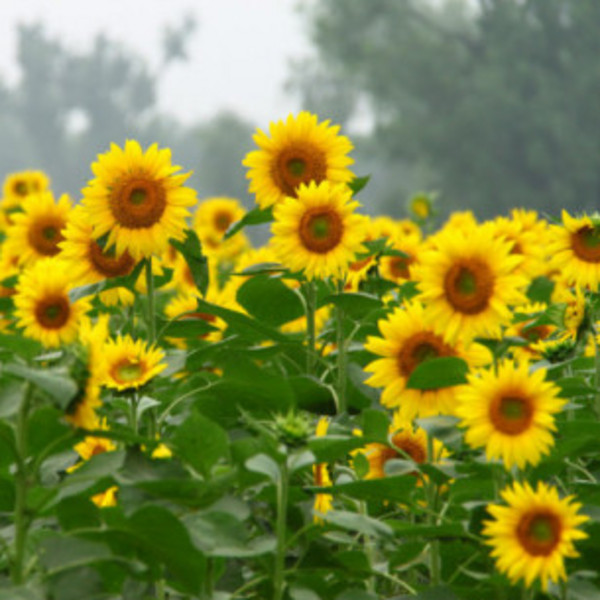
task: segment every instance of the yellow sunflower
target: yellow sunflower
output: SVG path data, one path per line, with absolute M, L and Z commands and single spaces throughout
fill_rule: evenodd
M 59 245 L 62 251 L 61 258 L 68 262 L 74 284 L 81 285 L 96 283 L 103 280 L 128 275 L 134 269 L 136 262 L 128 251 L 124 251 L 120 256 L 116 256 L 114 246 L 104 250 L 93 236 L 93 228 L 85 211 L 79 206 L 72 211 L 65 230 L 63 231 L 64 239 Z M 128 289 L 118 287 L 101 293 L 101 300 L 109 306 L 117 303 L 130 304 L 133 299 L 133 295 Z
M 520 470 L 527 464 L 536 465 L 555 443 L 552 432 L 556 430 L 554 414 L 560 412 L 566 401 L 558 396 L 561 391 L 553 383 L 545 380 L 545 369 L 539 369 L 530 373 L 527 364 L 518 365 L 511 361 L 504 361 L 498 366 L 497 374 L 490 370 L 468 375 L 468 384 L 459 389 L 456 413 L 461 420 L 461 426 L 466 427 L 465 440 L 472 448 L 485 447 L 487 460 L 500 459 L 508 470 L 515 464 Z
M 574 284 L 584 287 L 589 287 L 593 292 L 597 290 L 600 279 L 600 224 L 587 216 L 576 218 L 571 217 L 567 211 L 563 210 L 562 215 L 563 226 L 552 226 L 548 248 L 550 259 L 550 267 L 559 273 L 570 284 Z
M 500 337 L 501 325 L 510 322 L 512 314 L 508 306 L 525 303 L 526 299 L 521 290 L 528 283 L 524 276 L 514 273 L 522 258 L 510 253 L 511 247 L 509 243 L 492 237 L 488 227 L 474 227 L 468 233 L 460 229 L 437 237 L 436 248 L 422 253 L 416 275 L 423 300 L 429 304 L 433 319 L 450 339 L 460 335 L 464 338 L 477 336 Z
M 40 341 L 45 347 L 57 347 L 64 343 L 70 343 L 77 337 L 80 320 L 91 307 L 85 298 L 72 303 L 69 298 L 68 291 L 71 285 L 71 279 L 67 264 L 60 260 L 47 258 L 38 261 L 22 273 L 18 282 L 14 299 L 17 326 L 24 328 L 24 336 Z
M 399 283 L 403 283 L 412 279 L 412 273 L 418 262 L 418 256 L 421 246 L 420 236 L 409 235 L 407 236 L 397 236 L 391 239 L 391 243 L 392 249 L 402 252 L 408 256 L 382 256 L 380 259 L 380 273 L 383 278 Z
M 539 481 L 535 490 L 527 482 L 523 483 L 515 482 L 512 487 L 508 486 L 500 493 L 508 506 L 494 504 L 486 507 L 493 519 L 484 522 L 483 534 L 491 539 L 485 541 L 492 547 L 491 555 L 495 559 L 497 569 L 508 576 L 513 584 L 523 579 L 526 586 L 530 587 L 536 579 L 540 580 L 543 591 L 547 590 L 549 580 L 557 583 L 561 580 L 566 581 L 567 577 L 563 559 L 579 556 L 573 542 L 589 537 L 578 527 L 588 520 L 588 516 L 577 514 L 582 505 L 573 501 L 573 495 L 560 499 L 556 489 Z
M 537 360 L 542 357 L 534 345 L 541 340 L 545 340 L 551 336 L 556 330 L 556 326 L 549 324 L 545 324 L 533 325 L 538 316 L 547 309 L 547 304 L 537 302 L 527 304 L 514 309 L 515 317 L 519 318 L 505 330 L 505 337 L 515 336 L 520 337 L 527 341 L 527 345 L 521 346 L 513 346 L 511 350 L 515 359 L 521 362 L 526 362 L 532 360 Z
M 282 264 L 294 272 L 303 271 L 307 279 L 333 277 L 341 278 L 347 271 L 349 265 L 358 253 L 367 251 L 361 244 L 365 237 L 365 221 L 363 216 L 353 213 L 359 204 L 351 199 L 351 190 L 346 186 L 325 181 L 319 184 L 313 183 L 299 186 L 297 198 L 289 197 L 275 207 L 274 213 L 275 221 L 271 228 L 273 233 L 272 246 Z
M 410 216 L 419 221 L 425 221 L 433 215 L 434 211 L 434 201 L 437 194 L 421 192 L 411 197 L 408 202 L 408 209 Z
M 195 190 L 182 186 L 190 174 L 177 174 L 181 167 L 171 165 L 171 153 L 169 149 L 160 149 L 155 143 L 144 153 L 137 141 L 128 140 L 123 149 L 113 143 L 109 152 L 100 155 L 92 167 L 95 177 L 83 191 L 83 203 L 94 230 L 94 237 L 99 238 L 108 233 L 105 247 L 115 246 L 116 255 L 121 256 L 126 250 L 136 260 L 166 251 L 170 238 L 182 240 L 186 226 L 187 208 L 196 202 Z
M 429 461 L 438 463 L 448 456 L 448 452 L 440 440 L 434 439 L 433 446 L 433 456 L 430 461 L 428 454 L 428 436 L 424 429 L 415 426 L 400 413 L 396 410 L 389 428 L 389 444 L 373 443 L 368 444 L 360 451 L 367 458 L 369 465 L 369 470 L 365 478 L 369 480 L 385 477 L 385 464 L 392 459 L 409 459 L 418 465 Z
M 48 188 L 50 183 L 48 177 L 41 171 L 21 171 L 23 172 L 12 173 L 5 178 L 3 186 L 3 195 L 2 210 L 8 210 L 20 206 L 26 197 L 30 195 L 45 192 Z
M 329 494 L 321 493 L 316 494 L 313 508 L 314 516 L 313 518 L 315 523 L 320 524 L 323 522 L 322 516 L 333 508 L 333 496 Z M 324 487 L 330 487 L 332 483 L 329 473 L 328 467 L 326 463 L 313 464 L 313 478 L 315 486 Z M 317 424 L 315 434 L 318 437 L 326 436 L 329 424 L 329 420 L 325 417 L 321 417 Z
M 138 388 L 142 386 L 165 369 L 167 365 L 161 361 L 164 357 L 163 351 L 155 347 L 148 347 L 147 343 L 142 340 L 134 341 L 129 335 L 120 336 L 115 340 L 109 339 L 105 344 L 103 350 L 103 360 L 99 379 L 104 386 L 122 391 L 127 389 Z
M 483 346 L 473 343 L 466 347 L 461 341 L 452 342 L 435 330 L 435 325 L 428 312 L 419 302 L 414 301 L 397 308 L 384 320 L 377 322 L 382 337 L 369 336 L 365 345 L 365 349 L 381 357 L 366 366 L 365 370 L 373 375 L 364 382 L 373 387 L 383 387 L 381 402 L 384 406 L 392 408 L 398 407 L 403 418 L 423 417 L 441 414 L 454 414 L 456 387 L 451 387 L 429 390 L 407 389 L 405 384 L 416 367 L 427 359 L 452 356 L 462 358 L 473 366 L 486 364 L 491 358 L 490 354 Z
M 56 256 L 60 251 L 60 243 L 64 238 L 64 230 L 66 226 L 71 208 L 71 203 L 68 195 L 62 195 L 56 203 L 50 191 L 41 193 L 29 195 L 22 204 L 22 212 L 12 214 L 12 225 L 7 230 L 6 251 L 19 257 L 19 265 L 29 264 L 43 258 Z
M 317 123 L 317 116 L 303 111 L 296 117 L 289 115 L 286 122 L 280 121 L 270 124 L 270 137 L 259 129 L 253 140 L 260 149 L 248 153 L 242 164 L 250 169 L 246 176 L 250 180 L 249 191 L 256 195 L 256 201 L 262 209 L 276 204 L 288 196 L 296 197 L 299 185 L 313 182 L 318 183 L 327 180 L 333 183 L 347 183 L 353 179 L 353 174 L 347 167 L 354 162 L 347 154 L 351 151 L 353 146 L 347 137 L 338 135 L 339 126 L 330 126 L 328 121 Z

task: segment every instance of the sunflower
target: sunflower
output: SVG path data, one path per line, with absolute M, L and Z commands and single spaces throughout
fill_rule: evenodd
M 286 122 L 280 121 L 270 124 L 270 137 L 259 129 L 253 138 L 259 149 L 248 153 L 242 164 L 250 169 L 246 176 L 250 180 L 249 191 L 255 194 L 257 202 L 262 209 L 276 204 L 288 196 L 296 197 L 299 185 L 313 182 L 318 183 L 327 180 L 333 183 L 347 183 L 353 179 L 353 174 L 347 167 L 354 162 L 347 154 L 351 151 L 353 146 L 347 137 L 338 135 L 339 126 L 330 126 L 328 121 L 317 123 L 317 116 L 303 111 L 296 117 L 289 115 Z
M 418 465 L 429 461 L 438 463 L 448 456 L 448 452 L 442 443 L 435 438 L 433 442 L 433 457 L 428 457 L 428 436 L 424 429 L 415 426 L 398 411 L 396 411 L 389 428 L 389 444 L 373 443 L 368 444 L 360 452 L 364 454 L 369 464 L 369 470 L 365 478 L 367 480 L 385 477 L 385 466 L 388 461 L 394 459 L 409 459 Z
M 12 225 L 7 229 L 6 251 L 19 257 L 19 264 L 29 264 L 42 258 L 56 256 L 60 251 L 60 243 L 64 238 L 64 232 L 71 208 L 71 203 L 68 195 L 62 195 L 56 203 L 53 195 L 50 191 L 41 193 L 29 195 L 22 204 L 22 212 L 12 214 Z
M 528 344 L 521 346 L 513 346 L 512 351 L 514 358 L 521 362 L 526 362 L 530 360 L 538 360 L 542 356 L 534 346 L 537 342 L 548 339 L 556 331 L 556 326 L 546 323 L 534 325 L 539 315 L 547 309 L 547 304 L 537 302 L 528 304 L 514 308 L 515 322 L 505 330 L 505 337 L 516 336 L 525 340 Z
M 489 361 L 491 357 L 486 349 L 478 344 L 472 344 L 466 347 L 460 341 L 452 342 L 437 332 L 428 312 L 419 302 L 414 301 L 397 308 L 384 320 L 377 322 L 382 337 L 369 336 L 365 345 L 365 349 L 381 357 L 365 366 L 365 370 L 373 375 L 364 382 L 373 387 L 384 387 L 380 400 L 384 406 L 393 408 L 398 407 L 403 418 L 423 417 L 441 414 L 453 414 L 454 410 L 456 387 L 449 387 L 429 390 L 407 389 L 405 384 L 416 367 L 427 359 L 452 356 L 462 358 L 472 365 L 482 365 Z
M 410 198 L 407 205 L 409 213 L 416 221 L 424 221 L 434 215 L 434 201 L 437 194 L 431 193 L 420 192 Z
M 367 251 L 361 244 L 365 237 L 365 218 L 353 212 L 359 204 L 351 199 L 351 190 L 343 184 L 333 184 L 326 181 L 319 184 L 313 183 L 299 186 L 297 198 L 289 197 L 275 207 L 274 213 L 275 221 L 271 227 L 273 234 L 272 247 L 280 259 L 281 263 L 292 271 L 303 271 L 307 278 L 341 277 L 347 272 L 349 264 L 355 259 L 355 254 Z
M 460 230 L 437 236 L 435 249 L 424 252 L 420 255 L 420 263 L 416 275 L 423 300 L 429 304 L 433 319 L 452 339 L 460 334 L 464 339 L 478 336 L 499 337 L 501 325 L 510 321 L 512 315 L 508 305 L 523 304 L 526 300 L 521 290 L 528 281 L 514 271 L 523 259 L 510 253 L 511 247 L 509 243 L 491 236 L 489 228 L 483 226 L 473 228 L 467 232 Z
M 125 276 L 131 273 L 137 263 L 127 250 L 119 256 L 115 255 L 114 247 L 103 249 L 93 236 L 93 229 L 84 210 L 79 206 L 72 211 L 64 233 L 64 239 L 59 245 L 62 251 L 61 258 L 68 262 L 74 283 L 81 285 L 95 283 L 107 279 Z M 131 303 L 133 299 L 131 292 L 125 288 L 120 287 L 101 292 L 100 296 L 103 302 L 108 305 L 119 303 L 127 305 Z
M 58 259 L 47 258 L 38 261 L 22 273 L 18 282 L 14 296 L 15 316 L 18 320 L 17 325 L 25 329 L 24 335 L 40 341 L 45 347 L 57 347 L 64 343 L 70 343 L 77 337 L 79 322 L 90 306 L 87 300 L 83 299 L 71 303 L 68 295 L 71 279 L 67 264 Z
M 171 165 L 171 153 L 169 149 L 160 149 L 155 143 L 144 153 L 137 141 L 128 140 L 123 149 L 113 143 L 109 152 L 100 155 L 92 167 L 95 177 L 83 191 L 83 204 L 94 230 L 94 237 L 99 238 L 108 234 L 105 247 L 115 246 L 116 255 L 121 256 L 126 250 L 136 260 L 166 251 L 170 238 L 182 240 L 186 226 L 185 218 L 189 215 L 187 208 L 197 202 L 194 190 L 182 186 L 190 174 L 177 174 L 181 167 Z
M 592 220 L 588 215 L 577 218 L 571 217 L 567 211 L 563 210 L 562 215 L 563 226 L 552 226 L 548 250 L 550 258 L 550 267 L 561 274 L 569 284 L 574 284 L 584 287 L 589 287 L 593 292 L 597 290 L 600 279 L 600 225 L 596 219 Z
M 41 171 L 21 171 L 23 172 L 12 173 L 5 178 L 3 186 L 3 196 L 2 209 L 8 211 L 21 205 L 25 198 L 31 194 L 35 194 L 47 191 L 50 183 L 48 177 Z
M 406 236 L 397 236 L 391 239 L 391 243 L 392 249 L 401 252 L 407 256 L 389 255 L 385 255 L 380 258 L 380 273 L 382 277 L 400 284 L 412 279 L 412 273 L 418 262 L 418 254 L 422 246 L 420 240 L 420 236 L 410 235 Z
M 507 470 L 515 465 L 522 470 L 526 464 L 536 465 L 544 454 L 548 453 L 554 442 L 552 431 L 556 431 L 554 415 L 560 412 L 566 401 L 558 396 L 560 392 L 559 388 L 545 379 L 545 369 L 539 369 L 530 373 L 527 364 L 518 365 L 511 361 L 504 361 L 498 367 L 497 374 L 490 370 L 468 375 L 468 385 L 463 386 L 458 393 L 457 416 L 462 419 L 461 426 L 466 427 L 465 440 L 472 448 L 485 447 L 488 460 L 501 458 Z
M 142 386 L 165 369 L 167 365 L 161 361 L 164 357 L 164 352 L 160 349 L 153 346 L 149 348 L 147 343 L 140 339 L 135 341 L 127 334 L 126 336 L 120 336 L 115 340 L 110 338 L 103 346 L 103 358 L 99 378 L 104 386 L 122 391 L 127 389 L 138 388 Z
M 322 516 L 333 508 L 333 496 L 329 494 L 319 493 L 316 494 L 313 508 L 314 516 L 313 518 L 315 523 L 319 524 L 323 523 Z M 326 463 L 313 464 L 313 478 L 315 486 L 324 487 L 330 487 L 332 483 L 329 473 L 328 467 Z M 316 427 L 315 436 L 320 437 L 326 436 L 329 424 L 329 420 L 325 417 L 321 417 L 318 422 Z
M 532 279 L 545 273 L 547 269 L 546 256 L 546 238 L 538 228 L 529 228 L 529 223 L 522 220 L 520 213 L 515 213 L 511 219 L 504 217 L 498 217 L 489 224 L 493 236 L 508 241 L 512 246 L 509 253 L 522 257 L 522 262 L 517 266 L 516 271 Z
M 567 577 L 563 559 L 579 556 L 574 547 L 574 541 L 589 537 L 578 527 L 589 519 L 586 515 L 577 514 L 582 505 L 573 501 L 573 495 L 560 499 L 556 489 L 539 481 L 535 490 L 527 482 L 523 483 L 515 482 L 512 487 L 508 486 L 500 494 L 509 506 L 491 504 L 486 508 L 494 520 L 484 521 L 483 535 L 491 538 L 485 542 L 492 547 L 491 555 L 495 559 L 497 569 L 508 576 L 513 584 L 523 579 L 527 587 L 531 586 L 536 578 L 540 580 L 543 590 L 547 590 L 549 580 L 557 583 L 561 580 L 566 581 Z

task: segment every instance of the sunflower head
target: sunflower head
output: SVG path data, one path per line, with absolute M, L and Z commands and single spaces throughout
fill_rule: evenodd
M 129 389 L 141 387 L 166 368 L 166 364 L 161 362 L 164 356 L 162 350 L 154 347 L 150 347 L 142 340 L 134 341 L 129 335 L 120 336 L 115 340 L 109 339 L 105 344 L 103 350 L 103 358 L 99 378 L 103 385 L 120 391 Z
M 296 197 L 300 184 L 319 183 L 326 180 L 335 183 L 347 183 L 354 177 L 348 167 L 353 161 L 347 155 L 353 147 L 347 137 L 338 135 L 339 126 L 330 126 L 328 121 L 317 123 L 317 116 L 303 111 L 296 117 L 289 115 L 286 122 L 279 121 L 270 125 L 270 137 L 259 129 L 253 140 L 260 149 L 248 153 L 242 164 L 250 169 L 246 176 L 250 181 L 249 192 L 255 194 L 257 202 L 262 209 L 274 205 L 288 196 Z
M 418 221 L 425 221 L 434 215 L 434 208 L 435 194 L 428 194 L 421 191 L 410 198 L 408 204 L 408 210 L 411 217 Z
M 70 214 L 71 204 L 69 197 L 65 194 L 56 202 L 52 193 L 46 192 L 28 195 L 22 205 L 22 211 L 12 214 L 12 226 L 7 229 L 6 251 L 17 256 L 20 264 L 30 264 L 42 258 L 53 257 L 60 253 L 60 244 L 64 239 L 64 231 Z
M 351 200 L 351 192 L 348 187 L 342 184 L 334 184 L 326 181 L 319 184 L 312 183 L 307 186 L 300 185 L 297 198 L 289 197 L 275 207 L 274 213 L 275 221 L 272 226 L 273 237 L 272 246 L 281 263 L 292 271 L 303 271 L 307 279 L 344 276 L 357 253 L 367 251 L 361 244 L 365 237 L 365 221 L 363 217 L 355 213 L 358 203 Z
M 465 440 L 472 448 L 485 447 L 487 459 L 501 459 L 508 470 L 514 465 L 521 469 L 527 464 L 536 465 L 554 444 L 552 433 L 555 429 L 554 416 L 565 405 L 565 400 L 559 397 L 559 388 L 545 379 L 545 369 L 540 369 L 530 374 L 526 364 L 517 365 L 511 361 L 503 361 L 496 371 L 482 371 L 468 375 L 468 384 L 462 387 L 458 394 L 457 416 L 462 419 L 461 425 L 467 428 Z
M 28 195 L 45 192 L 48 188 L 50 182 L 47 176 L 41 171 L 21 171 L 23 172 L 12 173 L 5 178 L 3 186 L 3 199 L 2 208 L 5 210 L 20 206 Z
M 126 251 L 135 259 L 162 253 L 167 250 L 170 238 L 183 239 L 186 226 L 187 208 L 196 202 L 195 191 L 182 185 L 191 174 L 178 174 L 180 167 L 171 165 L 171 154 L 169 149 L 160 149 L 155 143 L 144 153 L 137 141 L 128 140 L 123 149 L 113 143 L 109 152 L 99 155 L 97 162 L 92 164 L 92 170 L 96 176 L 83 191 L 83 203 L 89 223 L 93 226 L 93 236 L 97 239 L 108 233 L 105 249 L 115 245 L 116 256 L 120 256 Z
M 68 292 L 72 282 L 67 264 L 58 259 L 43 259 L 23 271 L 18 282 L 14 298 L 17 326 L 24 328 L 24 335 L 39 340 L 45 347 L 56 347 L 74 341 L 77 336 L 79 324 L 83 316 L 91 307 L 86 299 L 70 302 Z
M 549 579 L 555 583 L 566 578 L 564 559 L 578 556 L 573 543 L 588 536 L 579 528 L 589 517 L 578 514 L 580 504 L 573 502 L 572 497 L 560 499 L 556 489 L 539 481 L 535 490 L 527 482 L 523 484 L 516 482 L 500 492 L 507 505 L 489 505 L 488 510 L 493 519 L 484 522 L 483 534 L 490 539 L 485 542 L 492 547 L 492 556 L 495 560 L 497 569 L 506 574 L 514 584 L 523 579 L 526 586 L 530 587 L 536 579 L 540 580 L 543 590 L 547 590 Z

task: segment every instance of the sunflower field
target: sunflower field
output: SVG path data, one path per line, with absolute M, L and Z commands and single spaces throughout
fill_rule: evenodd
M 54 195 L 44 172 L 28 171 L 6 175 L 0 210 L 0 600 L 162 599 L 271 600 L 547 600 L 595 600 L 600 594 L 600 216 L 564 213 L 554 221 L 522 208 L 480 224 L 470 212 L 454 213 L 444 224 L 437 221 L 435 194 L 416 193 L 407 206 L 408 219 L 368 216 L 368 179 L 352 173 L 351 141 L 328 122 L 304 111 L 257 132 L 243 164 L 257 207 L 247 213 L 235 198 L 198 199 L 166 147 L 114 144 L 91 164 L 91 179 L 77 200 Z M 270 226 L 270 240 L 260 248 L 250 246 L 248 228 Z

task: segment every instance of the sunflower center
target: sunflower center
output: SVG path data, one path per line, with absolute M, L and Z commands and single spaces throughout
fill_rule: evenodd
M 59 253 L 60 249 L 58 245 L 64 238 L 61 231 L 65 224 L 61 219 L 50 217 L 34 222 L 28 231 L 28 240 L 32 247 L 40 254 L 44 256 L 53 256 Z
M 45 329 L 59 329 L 67 323 L 70 315 L 70 307 L 68 299 L 63 296 L 52 296 L 41 299 L 35 307 L 35 316 L 38 323 Z
M 397 363 L 400 374 L 405 377 L 409 377 L 417 366 L 422 363 L 433 358 L 452 356 L 456 355 L 454 351 L 449 345 L 444 343 L 442 339 L 432 332 L 423 331 L 417 333 L 405 340 L 397 355 Z
M 299 234 L 304 247 L 309 251 L 324 254 L 337 247 L 342 239 L 343 229 L 342 221 L 338 213 L 329 208 L 316 207 L 307 210 L 301 219 L 299 226 Z
M 364 259 L 356 261 L 350 264 L 349 269 L 352 271 L 357 272 L 364 268 L 364 267 L 368 265 L 372 258 L 373 257 L 369 256 Z
M 14 192 L 19 196 L 26 196 L 28 193 L 28 187 L 26 183 L 22 181 L 18 181 L 14 186 Z
M 543 325 L 534 326 L 528 327 L 525 323 L 520 330 L 520 335 L 522 337 L 530 342 L 535 342 L 546 339 L 550 335 L 551 331 L 550 327 Z
M 401 450 L 411 458 L 416 463 L 421 464 L 425 462 L 427 458 L 426 449 L 414 439 L 400 433 L 396 433 L 392 438 L 392 444 Z
M 296 188 L 302 183 L 308 183 L 312 181 L 319 183 L 326 179 L 327 169 L 325 154 L 317 148 L 308 143 L 293 145 L 282 150 L 275 159 L 271 168 L 271 176 L 276 186 L 287 196 L 296 197 Z
M 392 257 L 389 264 L 390 272 L 394 278 L 410 279 L 410 266 L 414 261 L 413 257 L 407 258 L 397 256 L 399 257 Z
M 135 261 L 127 251 L 116 258 L 114 247 L 112 247 L 108 250 L 103 251 L 99 244 L 95 240 L 91 240 L 89 246 L 88 258 L 94 266 L 99 274 L 107 278 L 124 276 L 130 273 L 135 265 Z
M 600 262 L 600 228 L 594 227 L 586 226 L 581 228 L 576 232 L 571 234 L 571 244 L 574 254 L 580 259 L 586 262 L 591 262 L 596 263 Z
M 141 362 L 127 358 L 125 358 L 115 365 L 112 374 L 113 378 L 121 384 L 125 384 L 134 382 L 140 379 L 144 372 L 144 364 Z
M 468 314 L 479 314 L 487 308 L 494 289 L 494 279 L 492 271 L 487 264 L 477 259 L 472 259 L 456 263 L 449 268 L 444 279 L 444 289 L 447 300 L 456 311 Z
M 165 191 L 160 182 L 147 179 L 140 178 L 126 181 L 113 189 L 109 203 L 112 214 L 119 225 L 132 229 L 150 228 L 161 219 L 167 204 Z
M 490 405 L 489 413 L 490 419 L 494 425 L 495 429 L 507 435 L 518 435 L 530 428 L 533 418 L 533 410 L 532 401 L 528 398 L 522 396 L 514 395 L 500 395 L 495 398 Z
M 231 213 L 224 211 L 219 211 L 215 214 L 214 221 L 214 225 L 217 230 L 223 232 L 227 231 L 233 220 Z
M 542 512 L 532 511 L 522 516 L 517 527 L 517 536 L 521 544 L 530 555 L 537 556 L 547 556 L 551 554 L 560 541 L 561 537 L 561 523 L 559 518 L 554 514 L 550 512 Z

